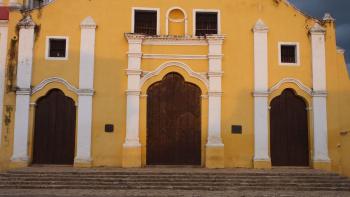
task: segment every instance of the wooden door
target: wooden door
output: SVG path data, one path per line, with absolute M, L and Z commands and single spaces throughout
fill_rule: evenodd
M 185 82 L 183 77 L 176 73 L 170 73 L 160 82 L 156 83 L 149 88 L 147 100 L 147 165 L 201 165 L 201 91 L 196 85 Z
M 47 95 L 38 100 L 36 107 L 35 114 L 34 144 L 33 157 L 33 164 L 38 164 L 72 165 L 74 163 L 75 147 L 75 137 L 76 115 L 76 109 L 74 101 L 70 98 L 65 96 L 62 91 L 55 89 L 50 91 Z
M 296 95 L 293 89 L 286 89 L 281 95 L 277 97 L 271 102 L 270 123 L 270 134 L 271 152 L 272 166 L 309 166 L 309 143 L 308 128 L 307 107 L 303 99 Z

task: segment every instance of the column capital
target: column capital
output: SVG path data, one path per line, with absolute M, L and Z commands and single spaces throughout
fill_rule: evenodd
M 21 19 L 17 25 L 19 25 L 17 26 L 21 28 L 19 29 L 34 29 L 36 25 L 34 21 L 33 21 L 31 16 L 29 15 L 25 15 L 27 16 L 23 16 L 25 17 Z
M 87 17 L 82 21 L 80 25 L 81 27 L 81 29 L 96 29 L 97 27 L 96 23 L 92 17 L 90 16 Z
M 254 91 L 253 94 L 254 97 L 268 97 L 270 93 L 271 92 L 265 91 Z
M 145 35 L 141 34 L 129 33 L 125 33 L 125 38 L 128 40 L 129 44 L 142 44 L 142 42 L 145 37 Z
M 95 92 L 93 89 L 78 89 L 77 94 L 80 96 L 93 96 Z
M 253 32 L 256 33 L 268 33 L 269 29 L 266 25 L 262 20 L 263 19 L 259 19 L 256 23 L 254 27 L 253 28 Z
M 222 45 L 225 38 L 225 36 L 224 35 L 210 34 L 205 36 L 207 37 L 206 38 L 209 45 Z
M 16 95 L 31 95 L 31 89 L 29 88 L 18 88 L 16 91 Z
M 325 35 L 326 31 L 327 30 L 318 23 L 313 24 L 315 25 L 310 29 L 310 34 L 313 35 Z
M 312 94 L 313 97 L 327 97 L 328 96 L 328 92 L 326 91 L 313 91 Z

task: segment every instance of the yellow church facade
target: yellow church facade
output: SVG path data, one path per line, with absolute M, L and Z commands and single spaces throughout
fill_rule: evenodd
M 277 166 L 303 166 L 350 174 L 350 159 L 346 152 L 350 145 L 349 131 L 350 127 L 350 83 L 343 50 L 336 46 L 335 20 L 328 14 L 321 20 L 307 16 L 285 0 L 200 0 L 183 1 L 167 0 L 130 0 L 126 1 L 104 0 L 57 0 L 33 1 L 1 0 L 2 7 L 9 10 L 9 17 L 0 22 L 1 96 L 2 100 L 0 166 L 4 169 L 27 166 L 34 164 L 67 164 L 79 167 L 143 167 L 155 165 L 185 165 L 212 168 L 269 168 Z

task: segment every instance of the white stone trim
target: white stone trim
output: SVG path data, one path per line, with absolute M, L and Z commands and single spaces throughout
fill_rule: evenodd
M 185 28 L 185 35 L 189 34 L 188 33 L 188 16 L 185 10 L 180 7 L 176 6 L 177 7 L 172 7 L 169 9 L 168 10 L 166 14 L 166 35 L 169 35 L 169 21 L 172 22 L 176 22 L 180 23 L 184 22 Z M 176 20 L 172 20 L 169 16 L 171 12 L 172 11 L 177 9 L 182 11 L 184 15 L 184 19 L 178 21 Z
M 31 94 L 32 95 L 36 94 L 38 92 L 44 88 L 48 85 L 52 83 L 58 83 L 62 84 L 67 87 L 67 89 L 75 93 L 75 94 L 79 94 L 79 89 L 77 88 L 66 80 L 62 78 L 58 77 L 51 77 L 42 81 L 32 89 Z
M 5 89 L 5 78 L 6 66 L 7 50 L 8 30 L 8 21 L 0 21 L 0 147 L 2 143 L 2 133 L 3 113 L 3 105 Z
M 307 86 L 299 80 L 294 78 L 289 77 L 281 80 L 272 87 L 270 88 L 269 93 L 273 93 L 279 89 L 282 85 L 289 83 L 295 84 L 296 85 L 302 90 L 306 93 L 311 96 L 313 95 L 313 90 L 309 87 Z
M 17 73 L 17 85 L 18 89 L 16 93 L 16 103 L 14 132 L 13 153 L 10 161 L 18 162 L 16 161 L 25 162 L 29 161 L 28 141 L 29 129 L 29 121 L 30 99 L 30 91 L 32 79 L 33 51 L 34 53 L 35 24 L 29 14 L 19 22 L 18 25 L 20 29 L 19 32 L 18 60 Z
M 68 60 L 69 56 L 69 37 L 65 36 L 48 36 L 46 37 L 46 41 L 45 58 L 46 60 L 63 61 Z M 64 57 L 51 57 L 49 56 L 50 46 L 50 39 L 62 39 L 66 40 L 66 56 Z
M 200 73 L 194 71 L 186 64 L 182 62 L 174 61 L 168 61 L 170 62 L 166 62 L 161 65 L 153 71 L 151 72 L 147 72 L 141 79 L 139 89 L 141 89 L 145 82 L 151 78 L 157 76 L 165 69 L 173 66 L 181 68 L 185 70 L 189 75 L 190 76 L 195 78 L 203 82 L 203 84 L 207 87 L 209 87 L 209 81 L 206 76 Z
M 174 54 L 143 54 L 142 58 L 145 59 L 168 59 L 185 60 L 204 60 L 208 59 L 208 55 L 192 55 Z
M 145 37 L 142 44 L 144 45 L 159 46 L 207 46 L 208 44 L 207 40 L 205 38 L 197 37 L 188 37 L 190 36 L 179 37 L 169 36 L 171 35 L 167 36 L 151 37 Z
M 218 9 L 193 9 L 193 33 L 192 31 L 193 36 L 196 36 L 196 13 L 199 12 L 216 13 L 217 13 L 218 21 L 217 20 L 218 26 L 217 28 L 218 30 L 217 34 L 220 35 L 221 35 L 221 11 Z
M 301 60 L 300 53 L 301 55 L 300 50 L 300 46 L 299 42 L 278 42 L 278 61 L 280 66 L 300 66 L 300 58 Z M 291 46 L 295 46 L 296 48 L 295 54 L 296 56 L 296 62 L 294 63 L 284 63 L 282 62 L 282 58 L 281 47 L 285 45 Z
M 97 27 L 96 23 L 92 17 L 88 16 L 80 23 L 81 29 L 80 61 L 79 84 L 80 92 L 79 90 L 78 107 L 77 134 L 77 148 L 75 160 L 75 163 L 91 163 L 92 159 L 92 127 L 93 105 L 93 93 L 90 91 L 94 89 L 94 77 L 95 55 L 95 51 L 96 27 Z
M 269 29 L 261 19 L 259 19 L 253 28 L 254 36 L 254 162 L 265 161 L 270 162 L 269 149 L 269 128 L 268 115 L 269 111 L 268 100 L 268 31 Z
M 325 39 L 326 29 L 319 24 L 317 22 L 310 30 L 312 51 L 313 87 L 314 92 L 313 97 L 313 113 L 314 141 L 313 162 L 321 162 L 330 163 L 330 159 L 328 153 L 328 137 L 327 102 L 326 71 L 326 46 Z
M 135 33 L 135 11 L 139 10 L 142 11 L 142 10 L 147 11 L 156 11 L 157 13 L 157 35 L 160 35 L 160 8 L 141 7 L 132 7 L 131 22 L 131 33 Z

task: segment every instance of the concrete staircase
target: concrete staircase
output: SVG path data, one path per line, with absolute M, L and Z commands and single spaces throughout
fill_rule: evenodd
M 331 173 L 306 169 L 287 169 L 259 170 L 237 169 L 211 170 L 196 168 L 152 168 L 127 170 L 123 169 L 77 169 L 66 167 L 34 167 L 24 169 L 11 171 L 4 173 L 0 173 L 0 190 L 19 189 L 39 189 L 46 190 L 56 189 L 100 190 L 177 190 L 226 191 L 268 191 L 337 191 L 350 192 L 350 179 Z

